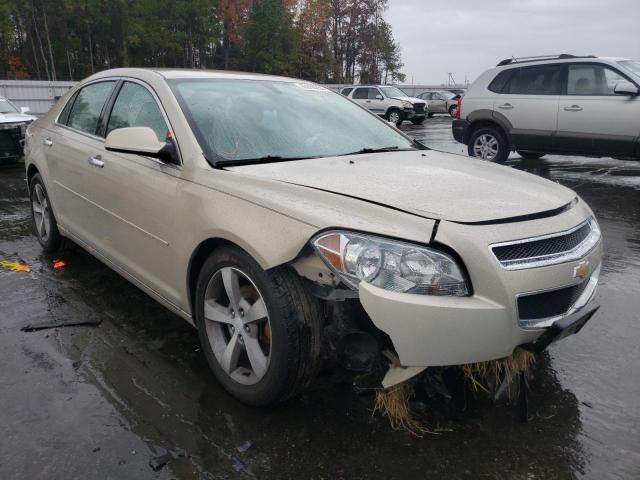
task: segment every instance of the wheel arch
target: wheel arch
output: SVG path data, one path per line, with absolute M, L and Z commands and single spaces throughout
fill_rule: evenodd
M 27 185 L 30 185 L 33 177 L 36 173 L 40 173 L 38 169 L 35 164 L 32 163 L 27 166 Z
M 501 113 L 490 110 L 477 110 L 468 115 L 467 119 L 471 125 L 466 139 L 470 139 L 474 132 L 479 128 L 487 126 L 491 126 L 500 128 L 504 134 L 509 144 L 514 149 L 511 132 L 513 127 L 510 121 L 503 115 Z

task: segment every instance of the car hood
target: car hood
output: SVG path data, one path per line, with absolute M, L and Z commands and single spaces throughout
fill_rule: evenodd
M 565 207 L 576 198 L 575 192 L 560 185 L 536 176 L 510 168 L 458 155 L 426 150 L 420 151 L 382 153 L 312 159 L 229 167 L 229 171 L 237 171 L 244 174 L 307 187 L 357 199 L 428 218 L 446 220 L 463 223 L 481 223 L 549 212 Z
M 6 114 L 0 114 L 0 124 L 5 123 L 11 123 L 26 122 L 35 121 L 36 117 L 29 115 L 22 114 L 18 113 L 8 113 Z
M 426 101 L 418 98 L 405 96 L 401 96 L 397 97 L 391 97 L 398 100 L 407 101 L 413 104 L 414 103 L 427 103 Z

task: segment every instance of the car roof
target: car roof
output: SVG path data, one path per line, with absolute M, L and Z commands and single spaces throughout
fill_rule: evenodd
M 543 65 L 553 63 L 586 63 L 601 62 L 606 63 L 630 60 L 622 57 L 600 57 L 591 55 L 585 56 L 562 55 L 553 57 L 549 56 L 541 57 L 522 57 L 522 59 L 515 58 L 502 60 L 494 68 L 502 69 L 515 68 L 522 66 L 528 66 Z
M 286 82 L 300 82 L 304 80 L 281 76 L 253 73 L 230 71 L 195 69 L 163 68 L 116 68 L 102 71 L 90 77 L 92 79 L 106 77 L 116 77 L 120 76 L 127 77 L 145 76 L 149 74 L 155 74 L 165 79 L 226 79 L 249 80 L 272 80 Z

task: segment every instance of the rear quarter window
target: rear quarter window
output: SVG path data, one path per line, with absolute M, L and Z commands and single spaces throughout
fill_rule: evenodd
M 488 87 L 489 90 L 495 93 L 503 93 L 505 87 L 508 83 L 517 69 L 509 69 L 501 72 L 495 77 Z
M 341 92 L 342 95 L 347 96 L 350 94 L 353 89 L 354 88 L 343 88 Z

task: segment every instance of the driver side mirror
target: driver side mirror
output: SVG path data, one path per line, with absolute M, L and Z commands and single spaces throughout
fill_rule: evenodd
M 383 100 L 383 96 L 379 94 L 374 97 L 378 100 Z
M 113 130 L 107 135 L 105 143 L 105 149 L 109 151 L 142 155 L 158 159 L 164 162 L 179 165 L 179 161 L 174 144 L 171 140 L 164 142 L 159 141 L 154 131 L 148 127 L 127 127 Z
M 26 114 L 31 111 L 29 107 L 22 106 L 21 108 L 20 106 L 20 113 L 22 114 Z
M 614 90 L 614 94 L 633 95 L 638 95 L 639 91 L 637 86 L 632 83 L 628 81 L 620 81 L 615 85 Z

